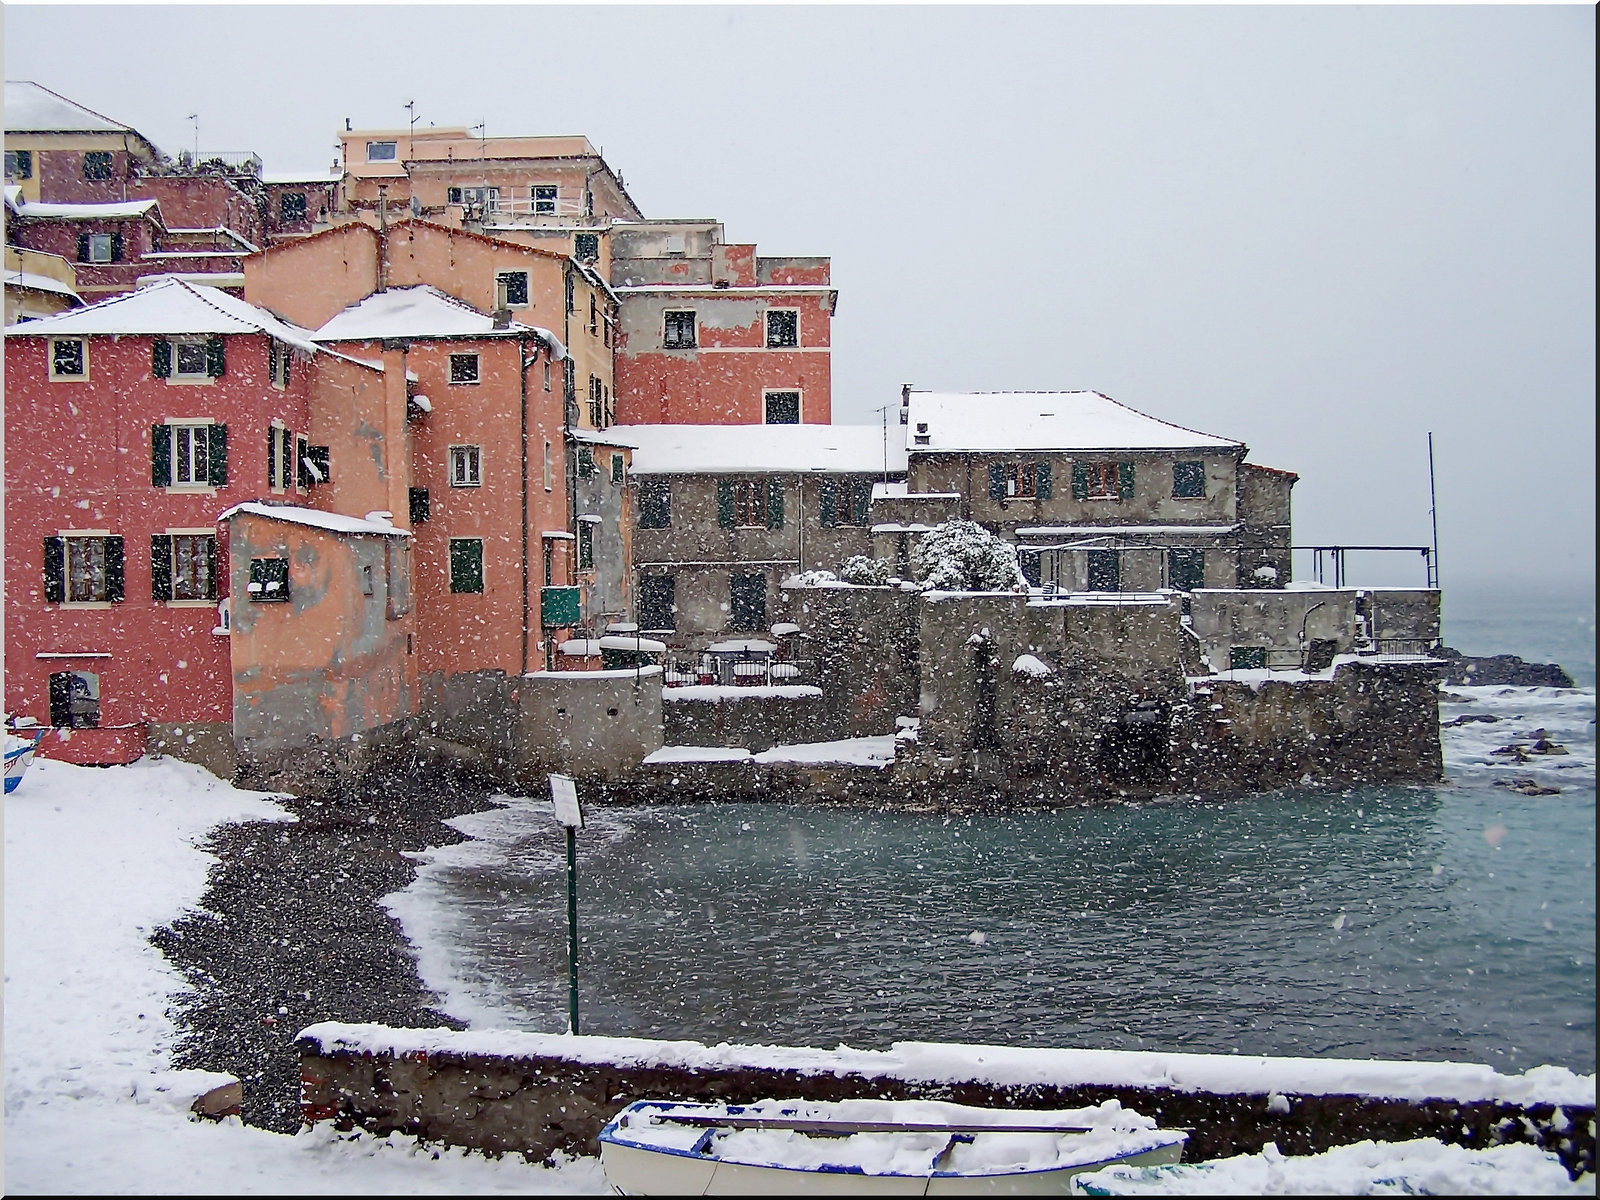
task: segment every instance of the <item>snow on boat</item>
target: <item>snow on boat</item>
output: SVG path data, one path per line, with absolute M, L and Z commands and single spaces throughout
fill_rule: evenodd
M 946 1195 L 1069 1194 L 1072 1176 L 1114 1164 L 1151 1165 L 1179 1163 L 1187 1132 L 1156 1129 L 1154 1121 L 1110 1101 L 1098 1107 L 1055 1111 L 997 1110 L 933 1101 L 850 1100 L 833 1102 L 773 1101 L 739 1105 L 642 1100 L 621 1111 L 599 1134 L 602 1167 L 610 1187 L 624 1195 Z
M 4 792 L 8 794 L 16 790 L 27 768 L 32 762 L 38 739 L 38 733 L 34 737 L 18 736 L 8 731 L 5 738 L 4 759 Z

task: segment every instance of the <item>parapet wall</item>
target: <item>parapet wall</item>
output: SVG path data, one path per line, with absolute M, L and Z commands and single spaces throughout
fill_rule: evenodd
M 300 1034 L 303 1117 L 382 1135 L 398 1130 L 437 1143 L 543 1159 L 556 1152 L 596 1155 L 599 1128 L 629 1103 L 648 1098 L 749 1103 L 763 1099 L 936 1099 L 970 1105 L 1019 1109 L 1070 1109 L 1114 1100 L 1167 1126 L 1191 1128 L 1186 1162 L 1258 1152 L 1271 1140 L 1286 1154 L 1306 1155 L 1367 1139 L 1396 1142 L 1425 1137 L 1476 1149 L 1507 1142 L 1533 1143 L 1558 1154 L 1571 1171 L 1594 1171 L 1594 1079 L 1549 1066 L 1511 1077 L 1474 1065 L 1017 1048 L 900 1042 L 888 1051 L 820 1050 L 509 1033 L 420 1030 L 324 1024 Z

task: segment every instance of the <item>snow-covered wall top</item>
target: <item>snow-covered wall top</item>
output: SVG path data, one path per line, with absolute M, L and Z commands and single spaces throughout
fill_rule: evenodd
M 359 518 L 298 506 L 245 502 L 223 511 L 217 519 L 221 521 L 237 514 L 247 514 L 347 534 L 363 534 L 402 537 L 412 537 L 410 532 L 380 520 Z
M 907 450 L 914 453 L 963 452 L 1130 450 L 1241 449 L 1241 442 L 1205 434 L 1150 417 L 1094 391 L 943 393 L 911 391 L 908 422 L 902 427 Z
M 1217 1094 L 1351 1095 L 1414 1101 L 1541 1103 L 1594 1106 L 1597 1077 L 1545 1065 L 1518 1075 L 1504 1075 L 1485 1065 L 1442 1062 L 1291 1058 L 1126 1051 L 1020 1048 L 950 1043 L 896 1042 L 886 1051 L 723 1044 L 708 1046 L 697 1042 L 510 1032 L 397 1029 L 379 1025 L 326 1022 L 308 1027 L 299 1034 L 325 1054 L 348 1052 L 399 1055 L 422 1053 L 516 1058 L 551 1057 L 584 1064 L 718 1070 L 749 1068 L 787 1069 L 810 1074 L 858 1074 L 934 1083 L 978 1081 L 999 1085 L 1122 1086 Z
M 801 472 L 873 474 L 904 474 L 907 458 L 898 433 L 891 428 L 886 438 L 882 425 L 842 425 L 796 424 L 780 426 L 762 425 L 637 425 L 612 427 L 607 433 L 624 435 L 635 448 L 632 471 L 636 475 L 684 473 Z

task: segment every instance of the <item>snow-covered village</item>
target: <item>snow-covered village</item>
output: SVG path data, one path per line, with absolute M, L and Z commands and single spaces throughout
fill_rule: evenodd
M 1593 9 L 471 9 L 484 60 L 435 77 L 431 45 L 469 9 L 11 6 L 4 16 L 5 1188 L 51 1194 L 1594 1194 Z M 158 80 L 121 75 L 191 20 L 216 44 L 275 34 L 302 46 L 273 69 L 212 61 Z M 1214 139 L 1217 166 L 1152 190 L 1147 163 Z M 656 64 L 726 62 L 727 78 L 676 94 L 660 85 Z M 526 80 L 526 49 L 558 34 L 596 40 Z M 1527 198 L 1486 200 L 1456 181 L 1467 160 Z M 781 84 L 788 110 L 738 113 L 731 96 Z M 1406 199 L 1366 203 L 1364 172 Z M 616 94 L 586 92 L 613 56 Z

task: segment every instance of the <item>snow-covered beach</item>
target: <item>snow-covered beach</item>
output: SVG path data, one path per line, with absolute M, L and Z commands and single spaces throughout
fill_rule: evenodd
M 326 1125 L 292 1136 L 245 1126 L 235 1118 L 216 1123 L 192 1120 L 187 1104 L 220 1078 L 169 1068 L 177 1034 L 167 1010 L 184 981 L 149 943 L 151 933 L 199 903 L 213 859 L 196 847 L 213 828 L 230 822 L 286 820 L 291 815 L 269 797 L 232 788 L 195 768 L 168 760 L 103 770 L 38 761 L 6 804 L 6 1172 L 10 1190 L 27 1192 L 488 1193 L 604 1194 L 597 1160 L 583 1158 L 546 1167 L 417 1145 L 410 1139 L 338 1134 Z M 1186 1192 L 1377 1193 L 1401 1179 L 1435 1192 L 1594 1192 L 1592 1176 L 1572 1184 L 1554 1160 L 1524 1146 L 1473 1152 L 1427 1143 L 1345 1148 L 1315 1157 L 1286 1159 L 1272 1150 L 1199 1169 L 1106 1180 L 1107 1189 L 1162 1194 Z M 1532 722 L 1569 751 L 1514 768 L 1533 777 L 1594 784 L 1593 688 L 1556 695 L 1547 690 L 1456 689 L 1463 702 L 1446 700 L 1445 721 L 1512 702 L 1524 719 L 1514 724 L 1472 720 L 1446 727 L 1449 771 L 1496 773 L 1494 753 Z M 1574 700 L 1587 704 L 1587 723 L 1574 710 Z

